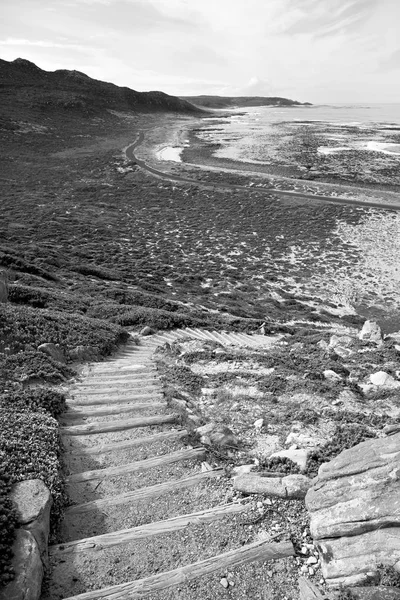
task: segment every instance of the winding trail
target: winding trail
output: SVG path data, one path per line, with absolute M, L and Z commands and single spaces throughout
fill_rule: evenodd
M 315 200 L 361 207 L 387 209 L 396 211 L 400 210 L 400 203 L 392 203 L 365 201 L 350 199 L 342 197 L 337 197 L 309 194 L 288 190 L 284 190 L 273 188 L 266 189 L 258 187 L 251 187 L 246 186 L 226 183 L 222 184 L 207 184 L 194 179 L 189 178 L 164 172 L 149 165 L 143 160 L 138 158 L 133 151 L 144 142 L 144 133 L 140 132 L 136 140 L 129 146 L 125 150 L 126 157 L 130 160 L 135 162 L 141 168 L 165 180 L 195 185 L 200 188 L 212 191 L 217 190 L 225 191 L 230 190 L 240 190 L 248 192 L 256 191 L 268 195 L 272 195 L 283 197 L 291 197 L 309 200 Z
M 67 412 L 62 417 L 60 432 L 65 450 L 64 457 L 67 472 L 66 484 L 71 505 L 66 509 L 60 533 L 62 542 L 49 548 L 51 576 L 40 600 L 129 600 L 139 598 L 154 600 L 171 600 L 177 594 L 184 600 L 195 600 L 206 597 L 210 600 L 223 600 L 228 592 L 219 582 L 228 570 L 232 577 L 246 564 L 294 557 L 292 542 L 273 542 L 274 531 L 265 539 L 252 538 L 240 543 L 241 518 L 248 518 L 249 502 L 232 501 L 229 480 L 222 477 L 224 469 L 214 469 L 205 461 L 207 450 L 200 444 L 190 445 L 188 426 L 182 426 L 182 407 L 172 408 L 167 405 L 153 355 L 158 347 L 179 340 L 211 340 L 224 345 L 264 348 L 272 347 L 282 337 L 212 332 L 186 328 L 134 339 L 106 362 L 88 364 L 80 381 L 71 386 Z M 230 587 L 229 598 L 236 600 L 245 597 L 238 574 L 238 586 Z M 257 578 L 250 595 L 255 600 L 265 597 Z M 243 586 L 253 585 L 253 578 L 244 575 Z M 259 572 L 265 577 L 266 567 L 260 564 Z

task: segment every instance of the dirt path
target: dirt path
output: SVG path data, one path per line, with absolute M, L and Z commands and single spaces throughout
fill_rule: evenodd
M 153 356 L 156 347 L 179 338 L 213 339 L 221 343 L 221 337 L 211 332 L 187 329 L 142 338 L 139 345 L 132 340 L 117 356 L 105 362 L 90 365 L 80 382 L 74 385 L 61 429 L 68 471 L 67 484 L 71 505 L 66 511 L 61 533 L 62 542 L 50 548 L 51 576 L 41 600 L 75 599 L 79 600 L 148 598 L 163 599 L 179 597 L 185 600 L 230 598 L 234 600 L 245 597 L 295 600 L 298 594 L 292 590 L 297 576 L 293 555 L 294 551 L 291 541 L 273 542 L 271 536 L 260 540 L 251 534 L 252 502 L 232 495 L 231 480 L 225 477 L 221 469 L 209 469 L 205 447 L 189 445 L 186 429 L 180 425 L 181 417 L 166 405 Z M 224 345 L 268 347 L 277 340 L 272 337 L 224 334 Z M 271 575 L 271 565 L 279 563 L 284 572 L 282 589 L 277 590 Z
M 149 165 L 143 160 L 136 157 L 134 150 L 144 142 L 144 133 L 140 132 L 138 138 L 129 146 L 125 150 L 126 157 L 130 160 L 134 161 L 139 167 L 157 176 L 167 180 L 190 184 L 206 190 L 243 190 L 247 192 L 256 192 L 285 197 L 293 197 L 302 199 L 323 201 L 356 206 L 395 210 L 400 210 L 400 203 L 395 203 L 363 201 L 340 197 L 326 196 L 314 194 L 306 194 L 302 192 L 272 188 L 263 189 L 259 187 L 251 188 L 247 186 L 231 184 L 208 184 L 202 183 L 197 180 L 164 172 Z

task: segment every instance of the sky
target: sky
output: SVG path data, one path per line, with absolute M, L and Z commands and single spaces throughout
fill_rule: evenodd
M 30 60 L 45 70 L 74 69 L 96 78 L 140 91 L 159 90 L 175 95 L 274 95 L 315 103 L 400 102 L 400 0 L 0 0 L 0 58 L 10 61 L 20 57 Z

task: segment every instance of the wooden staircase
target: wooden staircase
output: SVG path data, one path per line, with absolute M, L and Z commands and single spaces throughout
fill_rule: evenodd
M 148 336 L 138 345 L 133 341 L 109 361 L 90 365 L 83 379 L 71 388 L 69 403 L 60 428 L 65 450 L 65 463 L 70 472 L 66 480 L 71 506 L 66 510 L 61 530 L 61 543 L 50 547 L 51 574 L 41 600 L 76 600 L 152 598 L 159 600 L 174 597 L 177 592 L 183 600 L 199 598 L 222 598 L 227 592 L 215 578 L 251 563 L 294 556 L 294 549 L 290 542 L 277 543 L 261 540 L 244 543 L 237 534 L 239 520 L 249 509 L 249 502 L 227 501 L 230 484 L 220 469 L 201 468 L 206 449 L 187 445 L 187 432 L 180 424 L 180 416 L 168 410 L 152 354 L 158 346 L 178 340 L 193 339 L 216 341 L 221 344 L 257 348 L 270 346 L 280 338 L 203 331 L 198 329 L 185 329 Z M 214 588 L 209 596 L 191 586 L 194 579 Z M 229 588 L 229 597 L 235 600 L 243 597 L 242 587 Z M 262 590 L 253 600 L 267 597 Z

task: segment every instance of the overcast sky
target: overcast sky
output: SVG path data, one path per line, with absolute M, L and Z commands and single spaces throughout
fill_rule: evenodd
M 94 78 L 109 81 L 141 91 L 158 89 L 176 95 L 205 94 L 236 95 L 278 95 L 309 102 L 400 102 L 400 0 L 1 0 L 0 15 L 0 57 L 8 61 L 20 57 L 29 59 L 45 70 L 64 68 L 82 71 Z

